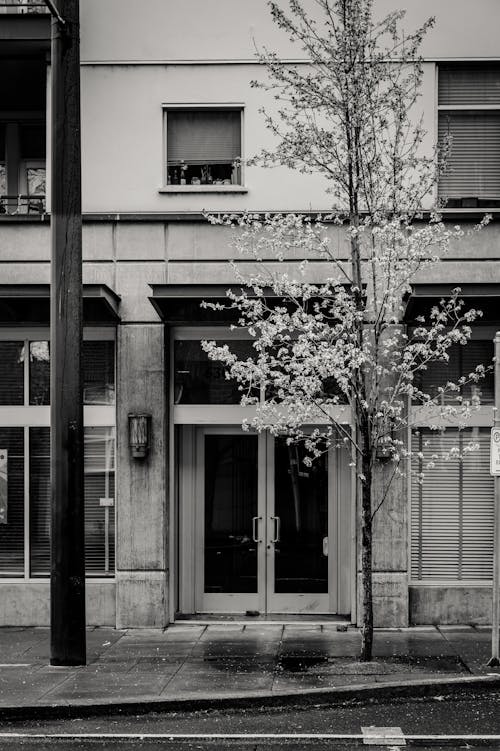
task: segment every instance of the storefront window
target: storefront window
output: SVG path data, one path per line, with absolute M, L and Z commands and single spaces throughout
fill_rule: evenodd
M 447 429 L 439 432 L 423 428 L 413 434 L 411 522 L 411 579 L 422 581 L 461 580 L 491 580 L 493 552 L 494 495 L 493 479 L 489 471 L 489 451 L 490 429 L 476 427 L 466 430 Z M 418 473 L 423 473 L 423 482 L 418 481 Z M 475 451 L 466 450 L 475 444 Z
M 0 575 L 6 577 L 16 577 L 23 576 L 24 570 L 24 429 L 20 427 L 0 427 Z
M 114 428 L 94 427 L 85 429 L 84 441 L 85 449 L 84 484 L 85 510 L 85 554 L 87 575 L 106 576 L 114 574 L 114 492 L 115 488 L 114 471 Z M 30 428 L 30 567 L 32 576 L 48 576 L 50 569 L 50 428 Z
M 47 577 L 50 573 L 50 526 L 51 520 L 49 403 L 50 399 L 50 346 L 46 337 L 18 339 L 15 333 L 4 332 L 5 339 L 0 342 L 0 407 L 17 407 L 5 413 L 8 423 L 0 428 L 0 577 Z M 84 446 L 85 550 L 87 575 L 103 577 L 114 575 L 115 559 L 114 525 L 115 521 L 115 409 L 115 341 L 111 338 L 100 338 L 100 332 L 90 331 L 83 343 L 83 391 L 85 410 Z M 19 426 L 10 427 L 15 419 Z
M 465 345 L 453 344 L 448 351 L 449 359 L 430 362 L 426 370 L 417 372 L 416 387 L 434 397 L 439 394 L 438 389 L 448 382 L 458 383 L 461 377 L 468 379 L 468 375 L 475 370 L 478 365 L 490 366 L 493 358 L 493 342 L 489 340 L 471 340 Z M 459 393 L 463 399 L 479 398 L 481 404 L 489 405 L 494 403 L 494 374 L 490 368 L 485 376 L 476 383 L 468 382 L 461 387 L 460 392 L 449 391 L 440 397 L 445 403 L 455 403 Z
M 222 362 L 210 360 L 207 354 L 203 351 L 199 340 L 180 340 L 175 342 L 174 356 L 175 366 L 175 389 L 174 400 L 175 404 L 239 404 L 244 392 L 240 391 L 236 382 L 226 377 L 226 368 Z M 218 341 L 220 346 L 227 344 L 232 352 L 240 359 L 255 356 L 255 351 L 251 340 Z
M 0 405 L 22 405 L 24 402 L 24 343 L 21 341 L 0 341 Z
M 83 391 L 84 405 L 110 405 L 114 403 L 115 380 L 114 375 L 115 366 L 114 361 L 114 341 L 88 340 L 83 342 Z M 30 405 L 48 405 L 50 401 L 50 347 L 48 341 L 30 341 Z

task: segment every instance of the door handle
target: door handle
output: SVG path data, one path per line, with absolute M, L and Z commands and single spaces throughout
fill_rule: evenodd
M 257 528 L 258 522 L 263 518 L 260 516 L 254 516 L 252 519 L 252 537 L 253 541 L 257 543 L 262 542 L 262 540 L 257 538 Z
M 274 520 L 274 538 L 270 541 L 273 543 L 278 543 L 280 540 L 280 530 L 281 524 L 280 517 L 276 516 L 271 516 L 270 519 Z

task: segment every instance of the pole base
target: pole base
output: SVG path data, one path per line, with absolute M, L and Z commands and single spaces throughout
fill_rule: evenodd
M 500 660 L 498 657 L 494 656 L 495 657 L 491 657 L 487 664 L 488 667 L 500 667 Z
M 50 658 L 49 663 L 51 667 L 71 667 L 86 666 L 86 660 L 83 656 L 83 658 L 64 659 L 56 658 Z

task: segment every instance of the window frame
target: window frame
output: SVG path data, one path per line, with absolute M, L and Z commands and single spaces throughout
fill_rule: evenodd
M 412 579 L 412 535 L 414 531 L 412 525 L 412 455 L 406 459 L 406 470 L 407 484 L 406 488 L 407 502 L 407 535 L 408 543 L 407 550 L 408 582 L 410 587 L 444 587 L 448 588 L 459 587 L 486 587 L 491 586 L 491 580 L 483 579 L 478 580 L 468 579 Z M 407 429 L 407 445 L 412 447 L 412 440 L 414 431 L 428 428 L 432 425 L 444 430 L 448 429 L 457 430 L 461 421 L 460 417 L 444 416 L 437 415 L 424 407 L 408 402 L 408 409 L 410 417 Z M 466 427 L 470 429 L 476 428 L 481 429 L 491 429 L 494 404 L 480 405 L 477 410 L 473 410 Z M 496 333 L 496 327 L 485 324 L 472 327 L 471 341 L 493 341 Z M 418 530 L 414 530 L 417 535 Z
M 162 161 L 162 186 L 158 192 L 162 193 L 245 193 L 249 190 L 245 187 L 244 125 L 244 118 L 245 104 L 237 102 L 213 103 L 162 103 L 163 129 L 162 142 L 163 146 Z M 168 184 L 168 150 L 167 135 L 168 113 L 177 111 L 205 111 L 209 112 L 220 111 L 240 111 L 241 166 L 240 164 L 241 184 L 221 185 L 176 185 Z
M 488 112 L 496 112 L 500 118 L 500 104 L 481 104 L 477 103 L 465 104 L 439 104 L 439 69 L 452 65 L 452 62 L 442 61 L 436 65 L 436 106 L 437 110 L 436 115 L 436 143 L 439 143 L 439 128 L 441 119 L 446 116 L 446 113 L 453 113 L 453 112 L 470 114 Z M 490 199 L 499 205 L 487 206 L 488 205 L 469 206 L 445 206 L 443 211 L 476 212 L 480 211 L 485 212 L 491 210 L 500 210 L 500 193 L 497 198 Z M 439 180 L 436 189 L 437 196 L 439 200 L 444 197 L 439 185 Z M 464 67 L 463 63 L 457 63 L 457 67 Z M 460 200 L 471 197 L 472 196 L 462 196 Z
M 23 573 L 16 576 L 10 575 L 0 576 L 0 584 L 40 583 L 47 581 L 51 575 L 31 575 L 30 546 L 30 428 L 43 427 L 50 427 L 50 405 L 29 405 L 29 356 L 24 357 L 24 405 L 14 406 L 0 405 L 0 426 L 7 428 L 22 428 L 24 432 L 24 564 Z M 115 403 L 111 405 L 92 405 L 84 406 L 84 428 L 102 427 L 114 429 L 115 440 L 113 461 L 116 474 L 117 451 L 116 422 L 116 388 L 117 384 L 116 329 L 112 327 L 85 326 L 83 332 L 83 341 L 113 341 L 115 345 L 115 366 L 114 370 L 115 386 Z M 50 329 L 46 326 L 0 328 L 0 341 L 24 341 L 25 351 L 29 353 L 29 342 L 38 341 L 50 341 Z M 116 551 L 115 549 L 115 569 L 107 576 L 86 574 L 86 580 L 95 583 L 116 582 Z M 116 475 L 115 477 L 115 500 L 113 508 L 116 535 L 117 500 Z

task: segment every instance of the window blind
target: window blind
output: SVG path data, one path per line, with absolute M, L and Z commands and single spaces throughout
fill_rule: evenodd
M 448 111 L 440 111 L 439 116 L 438 138 L 441 144 L 447 137 L 451 137 L 451 144 L 446 173 L 439 178 L 439 194 L 446 198 L 472 197 L 482 199 L 500 198 L 500 111 L 472 111 L 468 112 Z
M 241 156 L 241 114 L 239 110 L 196 111 L 182 110 L 170 110 L 167 114 L 167 156 L 169 164 L 178 164 L 183 161 L 187 164 L 219 164 L 230 163 Z
M 83 385 L 83 397 L 85 405 L 113 404 L 115 396 L 115 379 L 114 340 L 84 340 L 82 349 Z M 50 401 L 50 344 L 46 341 L 30 341 L 30 380 L 29 389 L 31 405 L 48 405 Z
M 2 487 L 2 492 L 6 492 L 7 496 L 6 511 L 6 523 L 0 523 L 0 576 L 22 576 L 24 572 L 24 429 L 17 426 L 16 428 L 0 427 L 0 449 L 7 450 L 7 477 L 6 486 Z
M 489 473 L 489 430 L 475 428 L 467 431 L 446 430 L 442 433 L 422 429 L 412 438 L 412 452 L 423 452 L 424 460 L 412 457 L 411 516 L 411 579 L 424 581 L 441 580 L 490 580 L 492 575 L 494 494 L 493 479 Z M 442 456 L 453 448 L 457 447 L 462 458 L 446 460 Z M 471 441 L 479 444 L 479 450 L 463 454 L 463 449 Z M 418 483 L 415 472 L 424 471 L 424 484 Z M 438 455 L 431 470 L 425 467 L 434 455 Z
M 438 387 L 443 386 L 449 381 L 457 383 L 460 377 L 474 371 L 477 365 L 487 366 L 491 364 L 493 355 L 493 342 L 488 340 L 470 340 L 466 346 L 455 344 L 448 349 L 449 361 L 437 361 L 429 363 L 427 369 L 417 374 L 417 383 L 419 388 L 432 396 L 437 394 Z M 478 390 L 482 404 L 494 404 L 494 379 L 493 372 L 489 371 L 477 384 L 466 384 L 461 389 L 461 395 L 466 399 L 470 399 L 474 388 Z M 456 401 L 457 392 L 449 392 L 444 397 L 444 403 L 450 403 Z
M 85 526 L 85 565 L 87 574 L 98 576 L 114 575 L 114 538 L 114 506 L 108 507 L 108 527 L 106 527 L 106 506 L 101 506 L 100 498 L 114 498 L 115 491 L 114 476 L 114 428 L 95 427 L 85 428 L 84 437 L 85 464 L 84 469 Z M 45 428 L 30 428 L 30 569 L 33 576 L 47 576 L 50 571 L 50 430 Z
M 492 65 L 480 65 L 468 64 L 467 66 L 457 65 L 440 65 L 438 75 L 438 105 L 466 105 L 471 107 L 481 105 L 500 105 L 500 66 Z

